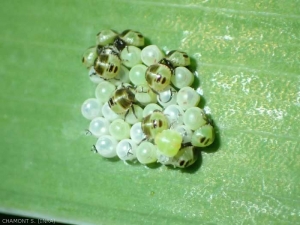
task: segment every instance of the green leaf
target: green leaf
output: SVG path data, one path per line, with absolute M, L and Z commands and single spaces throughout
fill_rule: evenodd
M 0 50 L 1 54 L 0 87 L 0 152 L 0 212 L 54 219 L 71 223 L 116 224 L 299 224 L 300 205 L 299 158 L 300 84 L 300 4 L 298 0 L 275 1 L 261 0 L 255 1 L 205 0 L 105 1 L 23 1 L 12 0 L 1 2 L 0 15 Z M 126 165 L 119 161 L 114 162 L 104 159 L 89 150 L 96 140 L 85 135 L 84 131 L 90 123 L 81 116 L 80 107 L 84 100 L 94 95 L 94 85 L 88 79 L 86 70 L 81 64 L 81 55 L 86 48 L 95 44 L 96 35 L 100 30 L 110 28 L 120 32 L 128 28 L 139 31 L 148 38 L 148 43 L 153 43 L 165 50 L 182 49 L 190 55 L 199 78 L 199 88 L 203 93 L 202 106 L 210 110 L 217 129 L 217 141 L 210 147 L 203 150 L 200 163 L 187 171 L 174 170 L 166 167 L 150 168 Z

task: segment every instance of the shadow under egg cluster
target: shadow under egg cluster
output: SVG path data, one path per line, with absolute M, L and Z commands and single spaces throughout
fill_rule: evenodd
M 211 145 L 215 138 L 215 132 L 213 124 L 202 109 L 198 107 L 201 97 L 199 93 L 191 87 L 194 81 L 195 75 L 188 68 L 190 61 L 188 54 L 182 51 L 176 50 L 165 53 L 156 45 L 145 46 L 144 36 L 139 32 L 131 30 L 126 30 L 121 33 L 111 30 L 103 30 L 96 35 L 96 45 L 87 49 L 83 54 L 82 63 L 88 70 L 88 78 L 96 84 L 94 97 L 88 99 L 82 104 L 81 111 L 83 116 L 90 121 L 88 132 L 98 138 L 94 146 L 94 151 L 106 158 L 113 158 L 118 157 L 124 161 L 139 162 L 143 164 L 159 163 L 180 168 L 189 167 L 197 161 L 199 148 Z

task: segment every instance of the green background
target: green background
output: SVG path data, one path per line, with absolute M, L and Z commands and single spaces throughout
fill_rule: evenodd
M 121 224 L 300 224 L 300 157 L 299 153 L 300 95 L 300 2 L 296 0 L 277 1 L 273 0 L 247 0 L 241 1 L 207 0 L 87 1 L 24 1 L 1 1 L 0 16 L 0 50 L 1 54 L 0 69 L 0 212 L 48 218 L 76 223 Z M 120 32 L 129 28 L 140 31 L 152 43 L 166 50 L 178 49 L 186 51 L 191 57 L 199 75 L 201 89 L 204 97 L 202 105 L 209 108 L 217 127 L 218 137 L 214 145 L 202 152 L 202 161 L 189 170 L 183 171 L 161 167 L 149 169 L 142 166 L 129 166 L 119 161 L 112 162 L 90 152 L 91 145 L 96 142 L 94 138 L 86 136 L 84 130 L 89 124 L 81 115 L 80 106 L 84 100 L 94 95 L 94 85 L 88 80 L 87 71 L 81 64 L 81 56 L 84 50 L 95 43 L 95 36 L 99 30 L 112 28 Z

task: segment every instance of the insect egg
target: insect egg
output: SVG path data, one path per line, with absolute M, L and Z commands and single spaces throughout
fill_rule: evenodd
M 167 107 L 169 105 L 176 104 L 177 95 L 177 91 L 172 87 L 170 86 L 163 91 L 159 93 L 158 92 L 157 99 L 158 103 L 164 107 Z
M 187 108 L 193 107 L 198 105 L 200 101 L 200 96 L 193 88 L 189 87 L 183 87 L 178 91 L 177 98 L 177 104 L 184 110 L 189 109 Z
M 151 114 L 155 111 L 162 111 L 162 107 L 157 104 L 151 103 L 149 104 L 144 108 L 143 113 L 143 117 L 145 117 Z
M 185 125 L 180 125 L 173 128 L 173 129 L 177 131 L 177 132 L 181 134 L 182 138 L 182 143 L 187 143 L 191 142 L 192 137 L 193 133 L 192 130 Z
M 109 134 L 109 126 L 110 124 L 108 120 L 102 117 L 96 117 L 91 121 L 89 126 L 89 130 L 94 136 L 99 137 L 103 135 L 105 135 Z
M 134 124 L 138 122 L 142 121 L 143 115 L 143 109 L 139 106 L 137 105 L 133 105 L 129 110 L 125 117 L 125 121 L 130 124 Z
M 110 98 L 114 92 L 115 90 L 115 86 L 109 82 L 108 81 L 104 81 L 100 83 L 99 83 L 96 88 L 95 91 L 95 95 L 98 100 L 103 103 L 107 102 Z
M 150 103 L 156 103 L 157 101 L 157 96 L 150 87 L 146 84 L 141 84 L 136 87 L 135 99 L 141 104 L 144 105 L 146 105 Z
M 178 152 L 181 146 L 182 140 L 182 136 L 177 131 L 169 129 L 165 130 L 164 130 L 156 135 L 155 140 L 155 144 L 156 144 L 159 151 L 163 154 L 169 157 L 171 157 L 175 156 Z
M 102 107 L 102 104 L 95 98 L 91 98 L 84 101 L 84 102 L 81 107 L 81 112 L 83 116 L 87 119 L 91 120 L 96 117 L 102 115 L 101 111 Z
M 188 109 L 184 112 L 183 119 L 185 125 L 192 130 L 195 130 L 207 123 L 207 119 L 203 110 L 197 107 L 192 107 Z
M 136 152 L 137 144 L 130 139 L 125 139 L 121 141 L 120 141 L 117 146 L 116 148 L 116 152 L 119 158 L 124 161 L 127 160 L 132 160 L 136 158 Z
M 139 123 L 136 123 L 131 127 L 130 132 L 130 137 L 134 142 L 138 144 L 143 140 L 146 138 L 146 137 L 142 130 L 141 123 L 142 122 L 137 122 Z
M 120 54 L 120 58 L 121 58 L 123 64 L 128 67 L 130 68 L 138 64 L 140 64 L 142 63 L 141 58 L 141 51 L 138 47 L 132 46 L 128 46 L 122 50 Z
M 147 141 L 144 141 L 137 147 L 136 151 L 136 155 L 139 162 L 143 164 L 147 164 L 152 163 L 157 161 L 157 155 L 156 150 L 157 152 L 157 147 L 151 143 Z
M 192 84 L 194 80 L 194 76 L 191 72 L 190 70 L 189 70 L 185 67 L 178 67 L 174 69 L 176 70 L 175 71 L 174 76 L 171 77 L 171 81 L 174 86 L 178 88 L 181 88 L 192 85 Z
M 153 45 L 149 45 L 142 49 L 141 54 L 141 59 L 144 64 L 148 66 L 152 65 L 153 64 L 158 63 L 162 58 L 163 60 L 164 55 L 162 51 L 157 47 L 159 46 Z
M 95 146 L 97 150 L 97 152 L 101 155 L 106 158 L 112 158 L 116 156 L 116 149 L 117 143 L 118 143 L 116 139 L 109 135 L 102 135 L 97 141 Z
M 110 124 L 109 129 L 110 134 L 117 140 L 120 140 L 125 139 L 130 137 L 130 125 L 123 120 L 121 119 L 116 119 Z
M 147 82 L 145 78 L 145 75 L 147 68 L 145 65 L 141 64 L 137 64 L 130 69 L 129 74 L 129 78 L 131 82 L 135 85 L 137 85 L 146 84 Z
M 170 105 L 165 108 L 164 113 L 167 117 L 172 128 L 173 127 L 177 125 L 183 124 L 183 115 L 184 113 L 182 109 L 178 105 L 172 104 L 174 105 Z
M 105 103 L 104 104 L 102 108 L 102 111 L 103 117 L 110 121 L 115 121 L 113 120 L 119 119 L 125 116 L 123 115 L 117 114 L 113 111 L 111 109 L 107 102 Z

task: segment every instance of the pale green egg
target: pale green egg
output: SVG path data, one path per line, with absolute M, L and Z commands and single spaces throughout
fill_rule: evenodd
M 160 133 L 157 134 L 155 138 L 155 144 L 156 144 L 159 151 L 163 154 L 169 157 L 172 157 L 176 155 L 181 147 L 182 141 L 182 137 L 180 133 L 174 130 L 168 129 L 169 130 L 165 130 Z
M 112 136 L 117 140 L 120 140 L 125 139 L 130 137 L 130 128 L 131 128 L 129 124 L 123 120 L 121 119 L 115 119 L 109 126 L 109 131 Z
M 153 64 L 158 63 L 164 57 L 164 53 L 159 49 L 157 45 L 149 45 L 142 49 L 141 54 L 141 59 L 145 65 L 149 66 Z
M 190 70 L 185 67 L 178 67 L 174 69 L 176 70 L 175 71 L 174 76 L 171 77 L 171 81 L 174 86 L 178 88 L 182 88 L 187 86 L 191 86 L 194 80 L 194 76 Z
M 192 107 L 188 109 L 187 109 L 184 114 L 183 117 L 183 121 L 186 126 L 192 130 L 195 130 L 207 123 L 207 119 L 205 114 L 203 110 L 197 107 Z
M 198 105 L 200 101 L 200 96 L 193 88 L 189 87 L 184 87 L 180 89 L 177 94 L 177 104 L 184 110 L 189 109 L 187 108 L 193 107 Z
M 151 104 L 146 105 L 143 111 L 143 117 L 145 117 L 153 113 L 155 110 L 162 111 L 162 107 L 157 104 L 153 103 L 149 103 Z
M 151 89 L 147 84 L 141 84 L 137 86 L 135 92 L 135 97 L 136 101 L 137 101 L 141 104 L 146 106 L 147 105 L 151 103 L 156 103 L 157 101 L 157 96 Z
M 137 147 L 136 152 L 136 156 L 138 160 L 141 164 L 146 164 L 153 163 L 157 161 L 157 147 L 151 143 L 147 141 L 144 141 Z
M 129 78 L 131 82 L 135 85 L 137 85 L 146 84 L 147 82 L 145 78 L 145 75 L 147 68 L 145 65 L 141 64 L 137 64 L 130 69 L 129 74 Z
M 116 88 L 111 82 L 105 81 L 101 81 L 97 86 L 95 90 L 95 95 L 98 100 L 103 103 L 106 103 L 112 96 Z
M 121 51 L 120 56 L 120 57 L 122 61 L 123 65 L 130 68 L 138 64 L 140 64 L 142 63 L 141 58 L 141 51 L 138 47 L 132 46 L 127 46 Z
M 129 110 L 127 114 L 125 116 L 125 121 L 130 124 L 134 124 L 138 122 L 142 121 L 143 115 L 143 110 L 140 106 L 136 105 L 132 105 L 132 106 Z

